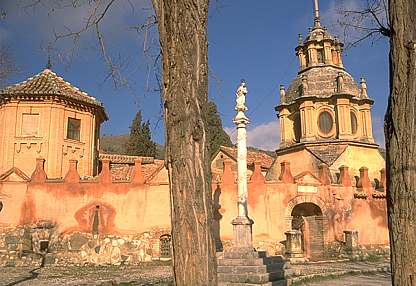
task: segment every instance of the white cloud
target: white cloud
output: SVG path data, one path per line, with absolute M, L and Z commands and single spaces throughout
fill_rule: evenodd
M 276 150 L 280 141 L 280 136 L 279 123 L 277 120 L 273 120 L 273 121 L 253 126 L 254 125 L 248 126 L 248 134 L 247 136 L 248 146 L 257 148 L 265 150 Z M 227 127 L 223 129 L 230 135 L 230 136 L 233 143 L 236 143 L 236 137 L 237 133 L 235 127 Z

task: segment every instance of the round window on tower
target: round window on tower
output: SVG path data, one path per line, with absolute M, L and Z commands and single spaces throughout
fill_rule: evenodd
M 352 134 L 355 135 L 356 135 L 356 134 L 358 130 L 358 122 L 357 117 L 355 113 L 356 112 L 351 111 L 350 114 L 351 122 L 351 126 Z
M 332 131 L 334 126 L 333 117 L 329 111 L 323 111 L 319 114 L 318 119 L 318 123 L 319 131 L 325 136 L 329 136 Z

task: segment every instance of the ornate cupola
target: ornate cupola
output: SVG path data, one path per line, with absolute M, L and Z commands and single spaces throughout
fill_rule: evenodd
M 373 100 L 368 97 L 366 81 L 362 78 L 358 85 L 353 78 L 345 69 L 342 59 L 343 43 L 337 38 L 331 35 L 325 27 L 321 25 L 321 20 L 319 15 L 318 0 L 314 0 L 314 24 L 304 39 L 300 34 L 298 45 L 295 50 L 299 61 L 299 72 L 287 89 L 283 86 L 280 87 L 280 104 L 275 107 L 280 123 L 280 143 L 275 164 L 277 170 L 280 163 L 285 160 L 290 161 L 295 172 L 307 169 L 312 172 L 316 171 L 319 165 L 323 163 L 335 170 L 344 163 L 356 169 L 368 165 L 367 159 L 371 157 L 370 161 L 377 165 L 377 173 L 385 162 L 378 152 L 378 145 L 373 142 L 371 108 Z
M 280 92 L 280 104 L 275 108 L 280 119 L 281 127 L 281 142 L 280 147 L 284 148 L 302 142 L 309 142 L 343 140 L 355 141 L 369 143 L 374 143 L 372 132 L 371 113 L 371 106 L 374 102 L 367 96 L 367 88 L 365 80 L 361 79 L 360 85 L 357 85 L 351 75 L 345 70 L 342 60 L 342 53 L 343 43 L 338 39 L 330 34 L 326 28 L 321 25 L 318 4 L 318 0 L 314 0 L 314 25 L 304 40 L 300 33 L 299 42 L 296 51 L 300 65 L 298 75 L 292 82 L 287 90 L 281 85 Z

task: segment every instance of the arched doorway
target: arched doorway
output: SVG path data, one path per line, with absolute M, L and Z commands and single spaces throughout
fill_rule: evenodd
M 292 210 L 291 215 L 292 217 L 291 228 L 297 230 L 301 231 L 302 235 L 302 248 L 306 258 L 313 259 L 311 260 L 322 258 L 324 249 L 324 237 L 323 218 L 323 214 L 321 208 L 317 205 L 313 203 L 309 202 L 304 202 L 296 205 Z

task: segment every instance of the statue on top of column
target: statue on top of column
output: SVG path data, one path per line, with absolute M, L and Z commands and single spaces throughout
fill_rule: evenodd
M 236 105 L 235 110 L 238 111 L 242 111 L 244 112 L 248 110 L 246 106 L 245 105 L 245 98 L 248 92 L 246 84 L 244 81 L 241 81 L 240 85 L 236 93 Z

